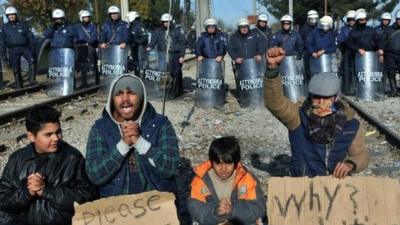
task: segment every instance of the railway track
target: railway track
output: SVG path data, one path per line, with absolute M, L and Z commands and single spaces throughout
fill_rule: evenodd
M 362 118 L 370 124 L 375 127 L 376 127 L 379 132 L 384 135 L 388 143 L 397 148 L 400 149 L 400 136 L 395 132 L 379 121 L 379 119 L 375 117 L 365 110 L 358 104 L 349 98 L 344 96 L 343 98 L 349 103 L 349 104 L 360 116 Z

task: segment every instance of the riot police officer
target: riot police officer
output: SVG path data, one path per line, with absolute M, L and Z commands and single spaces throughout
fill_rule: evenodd
M 147 49 L 148 51 L 152 49 L 159 51 L 166 52 L 168 44 L 170 45 L 168 54 L 170 55 L 170 61 L 171 75 L 173 79 L 172 89 L 170 93 L 168 93 L 168 98 L 175 98 L 183 94 L 182 71 L 182 65 L 184 61 L 185 49 L 185 41 L 186 41 L 183 29 L 174 25 L 172 17 L 169 13 L 164 13 L 161 17 L 161 26 L 154 31 L 151 36 L 150 42 Z M 166 40 L 166 34 L 167 30 L 169 30 L 168 34 Z
M 293 21 L 292 17 L 289 15 L 283 15 L 280 20 L 282 29 L 275 34 L 272 39 L 272 47 L 282 47 L 285 51 L 285 55 L 288 56 L 296 55 L 299 61 L 302 57 L 304 46 L 303 40 L 302 39 L 299 33 L 291 29 L 291 28 Z
M 108 9 L 109 20 L 108 20 L 103 24 L 99 37 L 100 48 L 105 48 L 111 45 L 119 45 L 121 49 L 126 47 L 127 43 L 129 43 L 129 32 L 128 27 L 129 27 L 128 23 L 122 20 L 121 21 L 120 10 L 118 7 L 114 6 L 110 6 Z
M 192 25 L 190 31 L 188 33 L 186 39 L 187 47 L 190 51 L 192 55 L 193 54 L 195 50 L 196 38 L 197 40 L 195 25 Z
M 257 20 L 257 24 L 255 28 L 253 29 L 255 33 L 257 36 L 258 40 L 261 44 L 261 50 L 263 54 L 266 53 L 267 49 L 270 47 L 272 36 L 273 36 L 272 31 L 270 27 L 268 27 L 268 15 L 264 13 L 262 13 L 258 15 Z
M 128 13 L 129 28 L 130 42 L 132 62 L 131 62 L 133 70 L 138 77 L 141 71 L 139 70 L 143 68 L 143 64 L 145 53 L 145 47 L 147 46 L 148 42 L 148 33 L 145 28 L 141 21 L 140 16 L 136 11 L 132 11 Z
M 342 79 L 342 92 L 348 95 L 351 95 L 355 93 L 355 88 L 354 65 L 354 55 L 350 48 L 347 45 L 347 39 L 349 35 L 351 30 L 355 27 L 356 22 L 355 19 L 356 15 L 356 11 L 350 9 L 346 14 L 346 25 L 342 26 L 338 32 L 337 41 L 338 47 L 341 52 L 341 57 L 339 74 Z
M 300 28 L 299 32 L 302 38 L 304 45 L 304 50 L 303 54 L 304 58 L 304 70 L 308 82 L 311 76 L 310 67 L 310 59 L 312 52 L 307 51 L 306 44 L 307 42 L 314 30 L 316 30 L 318 26 L 318 20 L 319 16 L 316 10 L 309 10 L 307 14 L 307 22 Z
M 377 32 L 371 27 L 367 25 L 367 14 L 364 9 L 360 9 L 356 11 L 356 27 L 350 31 L 349 37 L 348 37 L 346 45 L 352 50 L 354 54 L 359 53 L 360 55 L 364 55 L 366 51 L 378 51 L 379 56 L 383 56 L 383 45 Z
M 204 21 L 205 32 L 202 32 L 196 43 L 195 48 L 195 54 L 198 61 L 202 61 L 205 58 L 214 58 L 217 62 L 221 62 L 223 58 L 226 53 L 226 47 L 224 38 L 220 31 L 217 28 L 217 21 L 213 18 L 209 18 Z
M 237 64 L 242 64 L 245 59 L 255 58 L 257 62 L 261 62 L 262 58 L 261 56 L 262 52 L 261 46 L 254 31 L 249 29 L 249 21 L 245 18 L 240 18 L 237 24 L 237 30 L 230 38 L 228 42 L 228 52 L 233 61 Z
M 318 28 L 312 32 L 311 36 L 307 40 L 306 44 L 307 52 L 311 53 L 312 58 L 317 58 L 324 54 L 336 53 L 336 35 L 334 31 L 332 30 L 333 26 L 333 21 L 332 17 L 328 16 L 323 16 L 320 20 L 319 27 L 320 28 Z
M 67 22 L 65 18 L 65 13 L 63 10 L 59 9 L 55 9 L 52 13 L 52 15 L 53 25 L 47 29 L 44 33 L 45 38 L 47 39 L 51 39 L 51 47 L 54 48 L 73 48 L 74 46 L 74 41 L 76 37 L 76 35 L 74 27 L 68 23 Z
M 29 77 L 28 79 L 30 84 L 35 84 L 35 74 L 34 59 L 32 49 L 34 42 L 34 37 L 31 31 L 31 29 L 27 24 L 23 23 L 18 20 L 17 12 L 16 8 L 12 7 L 8 7 L 6 10 L 6 14 L 9 21 L 3 26 L 4 45 L 8 48 L 9 52 L 9 58 L 11 66 L 13 70 L 15 81 L 15 85 L 17 89 L 22 88 L 23 86 L 23 81 L 21 73 L 21 57 L 23 57 L 28 61 L 29 67 Z
M 380 20 L 380 25 L 376 26 L 375 29 L 378 34 L 382 37 L 385 31 L 390 25 L 392 17 L 390 13 L 389 12 L 385 12 L 381 15 Z
M 91 13 L 87 10 L 81 10 L 79 13 L 79 18 L 80 22 L 76 23 L 75 27 L 76 33 L 75 43 L 77 51 L 77 66 L 81 73 L 81 87 L 85 87 L 88 86 L 87 79 L 87 71 L 92 70 L 95 76 L 96 84 L 99 84 L 99 74 L 97 66 L 97 55 L 96 50 L 98 43 L 98 36 L 97 29 L 95 24 L 91 22 Z
M 384 65 L 388 80 L 390 85 L 391 91 L 390 96 L 394 97 L 398 95 L 398 88 L 396 82 L 396 72 L 400 72 L 400 11 L 397 11 L 395 15 L 395 23 L 386 30 L 383 37 L 384 47 Z

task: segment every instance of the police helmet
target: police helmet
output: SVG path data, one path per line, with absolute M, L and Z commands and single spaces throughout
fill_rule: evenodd
M 81 10 L 79 13 L 79 18 L 82 23 L 83 21 L 83 17 L 90 17 L 91 15 L 91 13 L 87 10 Z
M 389 20 L 389 22 L 392 18 L 391 14 L 389 12 L 385 12 L 381 15 L 380 19 L 383 20 Z
M 160 20 L 163 22 L 171 22 L 173 20 L 172 15 L 168 13 L 164 13 L 164 15 L 163 13 Z
M 9 7 L 5 10 L 5 14 L 8 15 L 17 14 L 17 9 L 14 7 Z
M 108 9 L 108 14 L 112 14 L 117 13 L 119 14 L 120 13 L 120 9 L 116 6 L 110 6 Z
M 293 20 L 292 16 L 288 15 L 285 15 L 281 17 L 280 21 L 281 23 L 284 22 L 288 22 L 292 23 L 293 21 Z
M 318 15 L 317 11 L 313 10 L 309 10 L 311 11 L 308 11 L 307 16 L 308 19 L 314 18 L 312 19 L 318 19 L 319 16 Z
M 320 25 L 322 29 L 327 30 L 332 28 L 333 26 L 333 21 L 332 17 L 328 16 L 323 16 L 320 20 Z
M 52 13 L 52 18 L 55 19 L 64 18 L 65 16 L 65 14 L 63 10 L 59 9 L 55 9 Z
M 213 18 L 209 18 L 205 20 L 204 23 L 204 27 L 207 28 L 207 26 L 217 26 L 217 21 Z
M 367 17 L 367 11 L 366 13 L 365 9 L 358 9 L 356 12 L 355 20 L 364 19 L 368 18 Z
M 240 26 L 249 26 L 249 21 L 245 18 L 240 18 L 237 23 L 238 28 Z
M 129 13 L 128 11 L 127 17 L 129 22 L 133 22 L 136 18 L 140 17 L 139 13 L 135 11 L 130 11 Z
M 269 18 L 267 14 L 263 13 L 262 13 L 258 15 L 257 19 L 258 21 L 262 21 L 267 22 Z
M 397 19 L 400 19 L 400 10 L 398 10 L 395 15 L 396 20 Z
M 346 14 L 346 18 L 349 19 L 350 18 L 351 19 L 355 19 L 356 15 L 356 11 L 354 10 L 349 10 Z

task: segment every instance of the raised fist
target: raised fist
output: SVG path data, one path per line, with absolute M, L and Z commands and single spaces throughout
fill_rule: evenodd
M 266 56 L 269 69 L 270 68 L 277 68 L 282 61 L 284 60 L 285 56 L 285 52 L 283 48 L 277 47 L 272 48 L 268 49 Z

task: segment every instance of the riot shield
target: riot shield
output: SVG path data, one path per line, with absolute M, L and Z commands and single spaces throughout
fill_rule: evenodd
M 197 87 L 195 101 L 196 106 L 201 107 L 220 107 L 224 105 L 225 99 L 224 83 L 223 70 L 222 63 L 218 63 L 212 58 L 208 58 L 210 59 L 205 59 L 198 63 Z
M 353 95 L 355 94 L 356 84 L 354 70 L 354 59 L 353 54 L 350 50 L 346 50 L 342 52 L 342 57 L 340 63 L 340 77 L 342 81 L 342 92 L 347 95 Z
M 317 58 L 311 57 L 310 58 L 310 69 L 311 75 L 314 75 L 319 73 L 328 72 L 337 73 L 338 71 L 338 64 L 337 57 L 335 53 L 330 53 L 332 54 L 324 54 Z
M 169 71 L 169 64 L 166 59 L 166 53 L 164 52 L 151 50 L 147 52 L 143 81 L 146 87 L 147 95 L 150 99 L 161 99 L 164 97 L 164 93 L 169 91 L 172 88 L 168 86 L 170 85 L 166 85 L 167 77 L 167 71 Z M 165 90 L 166 87 L 168 90 Z
M 102 50 L 101 55 L 101 75 L 103 76 L 103 80 L 100 82 L 105 85 L 107 90 L 113 79 L 117 77 L 123 73 L 125 73 L 127 69 L 127 61 L 128 49 L 126 48 L 123 49 L 118 46 L 120 45 L 112 45 Z
M 49 96 L 65 96 L 73 93 L 74 85 L 74 75 L 75 55 L 74 50 L 70 48 L 55 48 L 50 51 L 49 58 L 49 62 L 48 76 L 50 85 L 46 90 L 46 94 Z
M 356 97 L 363 100 L 370 101 L 383 101 L 385 97 L 385 82 L 382 70 L 382 65 L 379 61 L 377 54 L 373 51 L 367 51 L 363 56 L 357 53 L 355 57 L 356 86 Z
M 236 79 L 238 90 L 239 103 L 241 107 L 264 107 L 264 98 L 263 93 L 264 89 L 263 82 L 263 75 L 262 71 L 266 69 L 261 67 L 265 64 L 261 63 L 257 63 L 255 58 L 245 59 L 242 64 L 236 64 Z
M 295 56 L 286 56 L 284 60 L 281 64 L 279 69 L 282 77 L 282 81 L 284 89 L 284 95 L 288 98 L 293 102 L 297 102 L 301 97 L 306 96 L 306 91 L 304 75 L 304 69 L 302 60 L 297 60 Z
M 96 72 L 95 67 L 97 67 L 97 56 L 96 49 L 89 45 L 77 45 L 75 49 L 76 63 L 76 71 L 80 73 L 81 83 L 85 83 L 91 80 L 95 80 L 96 78 Z

